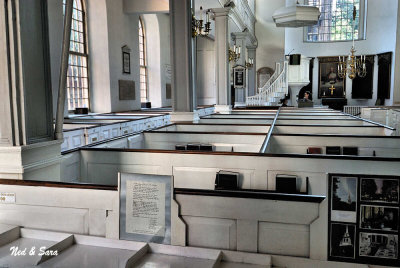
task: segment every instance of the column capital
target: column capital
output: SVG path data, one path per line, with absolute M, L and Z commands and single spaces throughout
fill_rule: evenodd
M 247 50 L 250 51 L 255 51 L 256 50 L 258 46 L 256 45 L 250 45 L 246 46 Z
M 214 18 L 217 17 L 225 16 L 229 16 L 232 10 L 232 8 L 230 7 L 227 7 L 223 8 L 214 8 L 210 10 L 214 13 Z

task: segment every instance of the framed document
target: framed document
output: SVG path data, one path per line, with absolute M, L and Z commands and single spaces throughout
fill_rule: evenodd
M 123 60 L 123 73 L 125 74 L 129 74 L 131 73 L 130 64 L 130 53 L 128 52 L 122 52 Z
M 119 222 L 120 230 L 119 237 L 123 240 L 128 240 L 166 244 L 171 243 L 171 176 L 167 176 L 127 173 L 119 173 L 120 215 Z
M 245 86 L 246 74 L 245 72 L 246 70 L 244 66 L 239 65 L 233 68 L 234 76 L 234 88 L 244 88 Z

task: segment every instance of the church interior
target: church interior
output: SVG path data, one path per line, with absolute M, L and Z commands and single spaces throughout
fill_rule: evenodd
M 0 177 L 0 267 L 14 268 L 39 267 L 77 268 L 144 267 L 198 267 L 267 268 L 346 267 L 357 268 L 400 267 L 400 52 L 400 5 L 398 0 L 38 0 L 0 0 Z

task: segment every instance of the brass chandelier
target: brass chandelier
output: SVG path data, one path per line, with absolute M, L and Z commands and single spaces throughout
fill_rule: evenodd
M 233 49 L 231 48 L 229 48 L 229 61 L 232 62 L 237 62 L 240 57 L 241 49 L 241 47 L 240 46 L 236 46 L 236 43 L 233 47 Z
M 200 18 L 201 19 L 197 20 L 193 12 L 192 17 L 192 36 L 193 38 L 199 36 L 208 36 L 211 30 L 210 14 L 211 10 L 209 9 L 205 12 L 206 14 L 206 20 L 204 24 L 203 15 L 203 9 L 201 5 L 200 8 Z
M 356 51 L 355 46 L 354 36 L 355 30 L 354 31 L 355 24 L 356 12 L 356 8 L 354 5 L 353 10 L 352 35 L 353 33 L 352 48 L 350 49 L 350 53 L 347 57 L 345 56 L 339 56 L 338 71 L 338 76 L 342 79 L 346 77 L 347 74 L 350 79 L 353 79 L 358 76 L 362 78 L 366 76 L 367 72 L 366 67 L 366 58 L 364 54 L 358 57 L 354 55 Z

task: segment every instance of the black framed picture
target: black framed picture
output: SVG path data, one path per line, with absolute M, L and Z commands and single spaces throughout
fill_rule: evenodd
M 394 260 L 398 259 L 398 235 L 392 234 L 372 233 L 360 232 L 359 249 L 359 257 L 370 257 L 379 258 L 394 259 Z
M 399 180 L 394 179 L 372 178 L 361 178 L 361 201 L 372 202 L 399 203 Z
M 245 72 L 246 70 L 244 66 L 237 65 L 239 66 L 235 66 L 233 72 L 234 70 L 234 88 L 244 88 L 245 86 L 246 74 Z
M 337 257 L 346 258 L 350 258 L 355 259 L 355 225 L 353 224 L 331 223 L 331 237 L 330 256 Z
M 347 222 L 356 223 L 357 213 L 357 177 L 334 176 L 331 181 L 331 220 L 334 221 Z
M 123 66 L 123 73 L 125 74 L 129 74 L 131 73 L 130 62 L 130 53 L 128 52 L 122 52 Z
M 319 75 L 318 98 L 341 98 L 345 97 L 346 82 L 346 78 L 340 78 L 338 74 L 339 57 L 319 57 Z
M 360 214 L 360 228 L 365 229 L 379 230 L 392 231 L 397 231 L 398 229 L 399 221 L 398 223 L 399 217 L 399 208 L 397 207 L 378 206 L 372 205 L 361 205 Z

